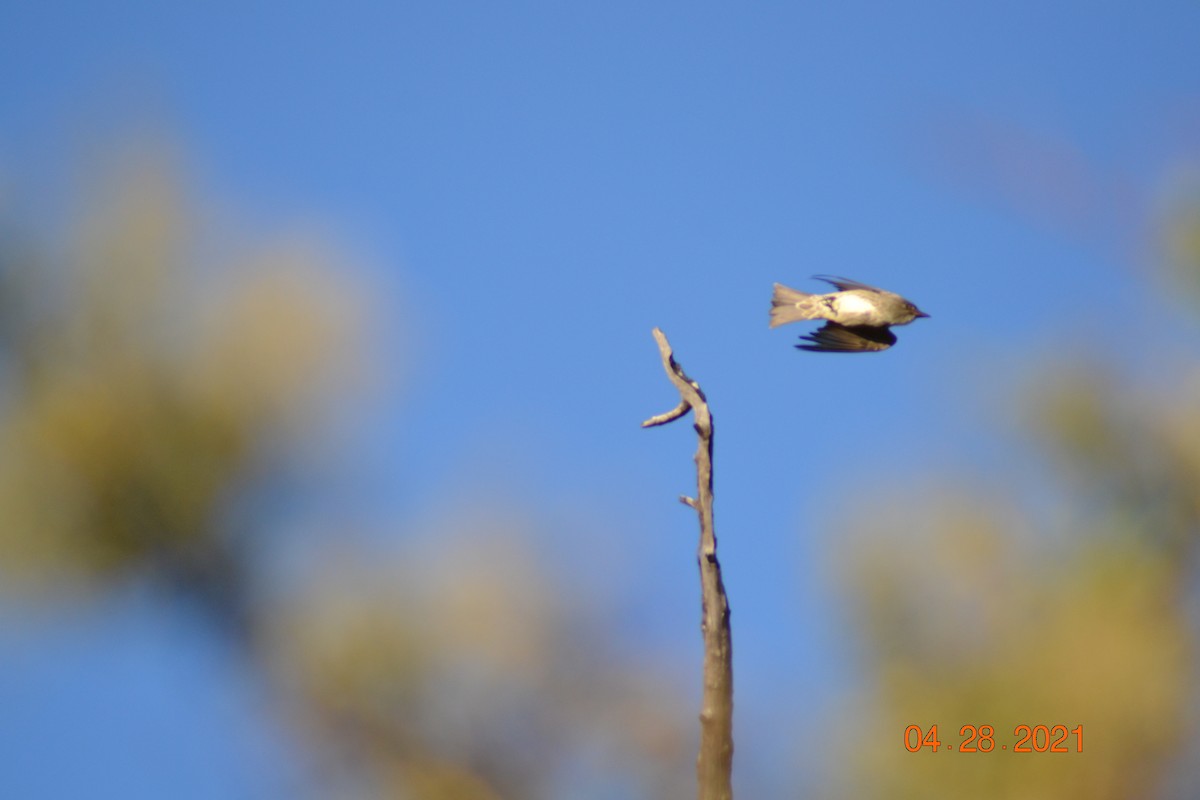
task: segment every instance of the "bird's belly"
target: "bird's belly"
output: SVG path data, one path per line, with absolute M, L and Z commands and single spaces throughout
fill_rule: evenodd
M 844 325 L 870 325 L 877 324 L 877 309 L 871 301 L 858 295 L 848 293 L 837 296 L 835 306 L 835 316 L 834 321 Z

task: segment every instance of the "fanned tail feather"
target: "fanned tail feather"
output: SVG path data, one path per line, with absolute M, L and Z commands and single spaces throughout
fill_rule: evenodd
M 818 304 L 812 300 L 815 295 L 797 290 L 775 283 L 770 314 L 770 328 L 793 322 L 812 319 L 823 318 L 818 311 Z

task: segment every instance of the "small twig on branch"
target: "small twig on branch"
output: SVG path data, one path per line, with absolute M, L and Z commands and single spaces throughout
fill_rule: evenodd
M 681 417 L 686 414 L 690 407 L 686 402 L 681 402 L 679 406 L 672 410 L 653 417 L 643 422 L 642 427 L 647 428 L 662 425 L 670 422 Z
M 702 634 L 704 642 L 704 667 L 700 746 L 697 761 L 698 796 L 702 800 L 729 800 L 732 796 L 731 778 L 733 749 L 732 728 L 732 654 L 729 606 L 717 557 L 713 512 L 713 477 L 712 473 L 713 423 L 704 394 L 697 383 L 688 377 L 674 359 L 670 345 L 662 331 L 655 327 L 653 334 L 658 345 L 667 376 L 680 393 L 681 403 L 674 410 L 651 418 L 642 423 L 643 428 L 661 425 L 679 418 L 692 410 L 699 443 L 695 457 L 698 490 L 696 498 L 681 496 L 680 501 L 697 511 L 700 525 L 698 556 L 702 594 Z

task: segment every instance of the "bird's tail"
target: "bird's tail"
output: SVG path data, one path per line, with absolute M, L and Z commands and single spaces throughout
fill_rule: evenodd
M 770 314 L 770 328 L 797 321 L 823 318 L 819 308 L 819 304 L 812 299 L 817 296 L 775 283 Z

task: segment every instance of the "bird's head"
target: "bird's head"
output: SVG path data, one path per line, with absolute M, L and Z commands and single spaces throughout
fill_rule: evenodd
M 907 324 L 918 318 L 928 318 L 930 315 L 922 311 L 911 302 L 905 301 L 903 305 L 903 319 L 901 324 Z

